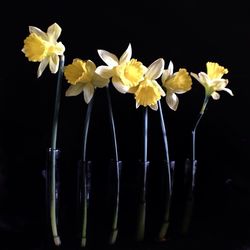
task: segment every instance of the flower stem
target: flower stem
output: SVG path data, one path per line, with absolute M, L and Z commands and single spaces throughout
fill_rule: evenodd
M 149 164 L 148 161 L 148 111 L 148 107 L 145 107 L 144 111 L 143 130 L 143 163 L 142 161 L 143 166 L 142 187 L 142 189 L 139 189 L 139 202 L 138 213 L 137 224 L 136 239 L 137 241 L 141 241 L 144 239 L 145 229 L 146 207 L 146 190 L 147 172 L 147 168 Z
M 60 62 L 59 66 L 57 83 L 56 92 L 55 102 L 54 107 L 54 111 L 52 125 L 52 129 L 51 150 L 51 183 L 50 204 L 50 210 L 51 224 L 53 237 L 55 245 L 59 246 L 61 243 L 60 236 L 59 238 L 57 227 L 56 203 L 56 201 L 58 193 L 56 196 L 56 148 L 57 136 L 58 122 L 60 106 L 61 92 L 62 78 L 63 74 L 64 62 L 65 60 L 63 54 L 60 58 Z
M 168 192 L 166 200 L 165 208 L 164 219 L 163 223 L 161 226 L 160 231 L 158 236 L 159 240 L 164 240 L 168 230 L 169 226 L 170 208 L 172 193 L 172 188 L 171 171 L 171 167 L 169 157 L 168 143 L 166 129 L 160 100 L 158 102 L 159 111 L 160 115 L 161 125 L 164 143 L 165 151 L 166 163 L 167 167 L 168 185 Z
M 106 87 L 106 88 L 108 103 L 109 115 L 111 127 L 112 137 L 113 146 L 115 162 L 116 172 L 115 170 L 116 176 L 116 192 L 115 207 L 113 217 L 111 233 L 109 240 L 110 245 L 111 244 L 114 244 L 116 241 L 117 236 L 118 232 L 118 218 L 119 206 L 120 186 L 120 168 L 121 166 L 119 162 L 118 153 L 117 143 L 115 126 L 112 108 L 111 97 L 110 98 L 109 86 Z
M 200 112 L 198 118 L 192 131 L 192 190 L 191 188 L 192 192 L 193 192 L 195 185 L 195 179 L 197 163 L 196 156 L 196 130 L 205 111 L 210 96 L 206 95 L 204 99 L 204 101 Z
M 197 166 L 196 153 L 196 130 L 202 118 L 209 100 L 210 95 L 205 95 L 204 101 L 198 117 L 196 122 L 192 131 L 192 156 L 191 175 L 191 186 L 188 192 L 187 197 L 187 203 L 185 209 L 184 219 L 182 229 L 183 233 L 186 233 L 189 227 L 193 210 L 194 202 L 194 194 L 195 182 Z M 186 161 L 186 168 L 189 168 L 190 166 L 188 161 Z
M 81 190 L 80 195 L 83 196 L 83 200 L 82 209 L 83 209 L 82 214 L 82 220 L 83 218 L 82 224 L 81 243 L 81 247 L 85 247 L 86 246 L 87 236 L 87 221 L 88 193 L 89 191 L 87 187 L 88 185 L 87 175 L 88 169 L 88 165 L 86 157 L 87 147 L 87 142 L 89 126 L 92 111 L 94 99 L 94 95 L 88 105 L 84 123 L 83 132 L 83 141 L 82 162 L 82 177 Z M 80 196 L 80 201 L 82 200 Z

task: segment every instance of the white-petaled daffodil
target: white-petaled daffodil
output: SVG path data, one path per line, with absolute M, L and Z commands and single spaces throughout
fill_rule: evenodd
M 227 88 L 226 87 L 229 81 L 226 79 L 222 78 L 223 75 L 228 73 L 228 69 L 225 68 L 217 63 L 213 62 L 207 62 L 206 65 L 207 69 L 207 73 L 201 71 L 198 75 L 194 73 L 190 73 L 194 78 L 204 86 L 206 96 L 212 96 L 213 100 L 218 100 L 220 97 L 219 93 L 216 92 L 218 91 L 224 91 L 228 92 L 232 97 L 234 95 L 233 94 L 231 90 Z
M 96 65 L 90 60 L 82 60 L 77 58 L 73 60 L 72 64 L 67 65 L 64 69 L 64 73 L 65 77 L 67 80 L 71 85 L 66 91 L 66 96 L 74 96 L 79 95 L 82 91 L 84 95 L 84 99 L 86 103 L 89 103 L 92 98 L 93 97 L 95 88 L 97 87 L 101 88 L 105 86 L 109 83 L 109 79 L 105 78 L 102 77 L 95 72 L 96 68 Z
M 47 33 L 43 32 L 42 30 L 38 28 L 33 26 L 29 26 L 29 30 L 30 34 L 24 41 L 24 46 L 22 51 L 28 59 L 29 61 L 36 62 L 40 62 L 37 73 L 37 77 L 40 77 L 48 64 L 50 69 L 51 73 L 57 73 L 59 66 L 59 56 L 63 55 L 65 50 L 64 45 L 60 42 L 56 42 L 61 33 L 61 28 L 56 22 L 47 28 Z
M 160 77 L 164 69 L 164 60 L 161 58 L 159 58 L 150 65 L 147 70 L 144 76 L 144 80 L 141 81 L 138 86 L 129 89 L 129 93 L 134 93 L 136 102 L 136 108 L 137 108 L 142 105 L 143 107 L 149 106 L 151 109 L 156 110 L 158 109 L 158 105 L 157 102 L 162 98 L 160 97 L 165 96 L 165 93 L 161 86 L 160 86 L 156 80 Z
M 130 43 L 126 50 L 119 59 L 116 55 L 105 50 L 98 50 L 98 53 L 101 58 L 108 66 L 98 66 L 96 72 L 105 78 L 110 78 L 114 86 L 119 92 L 123 93 L 127 93 L 130 88 L 138 85 L 144 78 L 144 74 L 146 71 L 146 67 L 139 61 L 135 59 L 131 59 L 132 55 L 132 48 Z
M 189 74 L 185 68 L 180 68 L 179 71 L 174 73 L 173 70 L 174 66 L 171 60 L 169 63 L 168 69 L 164 70 L 161 79 L 163 87 L 166 91 L 166 101 L 168 105 L 172 110 L 176 111 L 179 103 L 179 99 L 177 95 L 178 94 L 182 94 L 190 90 L 192 85 L 192 80 Z

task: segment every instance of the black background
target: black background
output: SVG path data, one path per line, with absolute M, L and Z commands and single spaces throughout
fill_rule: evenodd
M 249 146 L 250 142 L 249 133 L 249 47 L 250 43 L 249 8 L 245 2 L 224 3 L 219 1 L 202 2 L 154 1 L 141 3 L 118 1 L 114 4 L 106 2 L 94 2 L 87 5 L 85 1 L 46 2 L 21 3 L 8 2 L 2 10 L 1 20 L 0 118 L 0 232 L 4 249 L 20 246 L 39 248 L 43 229 L 45 200 L 44 199 L 45 182 L 42 173 L 46 164 L 46 151 L 50 144 L 50 138 L 56 82 L 57 76 L 50 73 L 48 67 L 38 80 L 36 74 L 38 63 L 30 63 L 22 52 L 23 41 L 28 35 L 28 26 L 32 25 L 46 31 L 48 26 L 56 22 L 62 27 L 62 33 L 59 39 L 66 47 L 65 56 L 67 65 L 76 57 L 93 60 L 97 66 L 104 64 L 97 54 L 97 49 L 106 49 L 119 57 L 131 42 L 134 57 L 141 61 L 147 66 L 160 57 L 164 58 L 167 67 L 169 61 L 173 60 L 175 71 L 184 66 L 190 72 L 198 73 L 206 70 L 205 65 L 207 61 L 217 62 L 228 69 L 229 88 L 234 92 L 234 98 L 225 92 L 221 92 L 221 99 L 217 101 L 211 100 L 197 131 L 197 154 L 198 166 L 196 192 L 196 202 L 193 227 L 190 236 L 193 241 L 183 238 L 169 248 L 184 249 L 184 245 L 192 249 L 217 248 L 213 244 L 219 240 L 219 249 L 238 249 L 248 244 L 250 232 L 250 224 Z M 66 244 L 71 244 L 74 233 L 76 177 L 76 165 L 81 156 L 82 132 L 86 106 L 81 95 L 74 97 L 63 97 L 68 85 L 64 79 L 58 136 L 58 147 L 62 152 L 61 174 L 62 180 L 63 233 Z M 127 221 L 133 221 L 129 203 L 133 196 L 137 162 L 142 156 L 142 108 L 136 109 L 134 100 L 131 95 L 121 95 L 110 85 L 114 117 L 116 125 L 119 155 L 124 167 L 124 176 L 123 208 L 121 208 L 122 221 L 120 248 L 124 245 L 129 228 Z M 176 112 L 170 110 L 162 99 L 162 105 L 167 128 L 171 161 L 176 161 L 176 189 L 173 216 L 173 238 L 177 235 L 182 206 L 184 161 L 191 156 L 191 131 L 202 104 L 204 95 L 204 88 L 193 79 L 192 91 L 180 96 L 180 103 Z M 105 89 L 97 89 L 95 96 L 94 106 L 89 135 L 88 158 L 93 161 L 98 161 L 94 176 L 97 189 L 97 196 L 100 195 L 98 207 L 102 207 L 105 201 L 101 194 L 106 186 L 105 180 L 108 161 L 112 158 L 106 94 Z M 159 190 L 157 185 L 160 174 L 158 164 L 164 158 L 159 113 L 149 109 L 149 159 L 151 163 L 149 182 L 149 203 L 152 209 L 149 213 L 149 223 L 154 224 L 154 211 Z M 96 219 L 92 223 L 101 223 Z

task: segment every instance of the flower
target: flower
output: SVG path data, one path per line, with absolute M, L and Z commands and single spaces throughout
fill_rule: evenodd
M 148 106 L 153 110 L 157 110 L 158 108 L 157 102 L 161 99 L 162 96 L 165 96 L 165 93 L 161 86 L 157 83 L 156 79 L 158 79 L 161 75 L 163 71 L 164 67 L 164 61 L 161 57 L 151 64 L 148 68 L 145 73 L 144 78 L 141 82 L 139 82 L 138 86 L 131 88 L 128 90 L 130 93 L 134 93 L 136 102 L 136 108 L 137 108 L 141 105 L 145 107 Z
M 126 50 L 118 60 L 117 56 L 105 50 L 98 49 L 98 53 L 101 58 L 108 66 L 99 66 L 96 71 L 100 75 L 105 78 L 111 78 L 112 83 L 117 90 L 122 93 L 127 93 L 130 88 L 137 86 L 144 78 L 144 74 L 147 68 L 140 62 L 135 59 L 131 59 L 132 55 L 132 48 L 130 43 Z
M 66 92 L 66 96 L 74 96 L 79 95 L 83 91 L 85 103 L 86 102 L 88 104 L 92 98 L 94 94 L 94 91 L 96 87 L 100 87 L 100 88 L 105 86 L 109 83 L 109 79 L 104 78 L 99 75 L 95 72 L 96 69 L 96 65 L 90 60 L 86 60 L 84 61 L 80 59 L 74 59 L 72 63 L 66 66 L 65 65 L 64 73 L 65 77 L 67 80 L 71 85 L 67 90 Z
M 37 73 L 37 77 L 40 77 L 48 64 L 50 69 L 51 73 L 57 73 L 59 66 L 59 56 L 63 55 L 65 51 L 65 47 L 62 43 L 57 41 L 61 33 L 61 28 L 56 22 L 47 28 L 47 34 L 40 29 L 34 26 L 29 26 L 29 30 L 30 34 L 24 41 L 24 46 L 22 51 L 28 59 L 29 61 L 36 62 L 40 62 Z
M 66 80 L 72 85 L 65 91 L 65 96 L 74 96 L 78 95 L 83 91 L 85 102 L 88 104 L 83 131 L 83 138 L 82 163 L 82 171 L 83 175 L 82 178 L 85 185 L 81 193 L 83 195 L 84 199 L 79 198 L 82 203 L 82 212 L 83 216 L 82 221 L 81 242 L 81 246 L 85 248 L 87 241 L 87 202 L 88 204 L 87 193 L 88 191 L 86 187 L 87 182 L 86 169 L 87 159 L 86 155 L 87 147 L 87 142 L 89 125 L 92 112 L 94 92 L 97 87 L 101 88 L 106 87 L 107 92 L 108 106 L 109 116 L 112 135 L 113 148 L 114 154 L 114 165 L 116 169 L 116 196 L 112 221 L 112 226 L 109 241 L 111 245 L 115 243 L 118 231 L 117 225 L 118 219 L 119 196 L 120 182 L 120 164 L 118 154 L 117 143 L 114 119 L 113 115 L 111 99 L 109 91 L 109 82 L 110 80 L 105 73 L 103 78 L 97 71 L 96 66 L 93 61 L 89 60 L 82 60 L 77 58 L 73 60 L 72 64 L 65 66 L 64 73 Z
M 189 226 L 194 200 L 194 194 L 193 194 L 195 186 L 195 180 L 197 168 L 196 149 L 196 131 L 199 124 L 203 116 L 210 98 L 211 96 L 215 100 L 217 100 L 221 97 L 217 91 L 224 91 L 228 92 L 233 97 L 233 93 L 230 89 L 226 88 L 230 80 L 222 78 L 224 74 L 228 74 L 228 69 L 222 66 L 215 62 L 207 62 L 206 65 L 207 69 L 207 73 L 201 71 L 198 75 L 191 72 L 190 74 L 200 83 L 201 83 L 205 90 L 205 94 L 202 106 L 199 114 L 192 131 L 192 166 L 188 162 L 186 166 L 191 167 L 191 187 L 189 191 L 184 219 L 184 223 L 183 227 L 185 232 Z
M 233 94 L 231 90 L 227 88 L 226 87 L 229 81 L 226 79 L 222 78 L 223 75 L 228 73 L 228 69 L 225 68 L 217 63 L 213 62 L 207 62 L 206 65 L 207 69 L 207 73 L 201 72 L 198 75 L 194 73 L 191 73 L 192 76 L 205 87 L 205 97 L 210 97 L 211 95 L 214 100 L 218 100 L 220 97 L 219 93 L 216 91 L 224 91 L 228 92 L 232 97 L 234 95 Z M 203 113 L 205 109 L 207 102 L 204 102 L 203 108 L 202 108 L 201 112 Z
M 61 33 L 61 29 L 57 22 L 48 27 L 47 33 L 45 33 L 38 28 L 33 26 L 29 26 L 29 30 L 30 34 L 24 41 L 24 46 L 21 51 L 25 54 L 29 61 L 34 62 L 40 62 L 37 73 L 37 75 L 39 78 L 48 64 L 50 68 L 51 73 L 58 73 L 57 83 L 56 88 L 56 93 L 54 105 L 54 110 L 52 124 L 51 141 L 51 145 L 49 150 L 50 158 L 49 162 L 46 176 L 48 185 L 49 194 L 50 218 L 51 228 L 55 245 L 59 246 L 61 243 L 60 236 L 58 235 L 57 222 L 57 216 L 56 209 L 57 211 L 58 192 L 56 183 L 57 181 L 56 176 L 56 155 L 58 152 L 57 145 L 57 133 L 59 113 L 61 97 L 61 89 L 62 79 L 64 64 L 64 56 L 65 46 L 60 42 L 56 42 Z
M 185 93 L 191 89 L 192 84 L 192 80 L 190 76 L 185 68 L 180 68 L 178 72 L 173 73 L 173 64 L 171 60 L 169 63 L 168 69 L 164 70 L 161 79 L 164 89 L 166 89 L 166 102 L 171 109 L 175 111 L 176 111 L 178 106 L 179 102 L 178 96 L 175 94 L 181 94 Z

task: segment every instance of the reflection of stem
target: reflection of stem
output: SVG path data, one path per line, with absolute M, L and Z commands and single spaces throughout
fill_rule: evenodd
M 161 226 L 160 231 L 158 236 L 160 240 L 163 240 L 168 230 L 169 226 L 170 208 L 172 193 L 172 188 L 171 173 L 171 169 L 169 157 L 168 143 L 166 129 L 162 111 L 161 103 L 159 99 L 158 103 L 160 116 L 161 122 L 162 131 L 165 149 L 165 154 L 167 167 L 168 183 L 168 191 L 169 193 L 167 195 L 165 207 L 164 220 L 162 225 Z
M 118 226 L 117 228 L 118 220 L 119 205 L 120 185 L 120 167 L 118 155 L 117 143 L 115 127 L 114 119 L 113 115 L 111 99 L 108 85 L 106 88 L 107 94 L 108 104 L 109 114 L 111 127 L 113 146 L 114 154 L 115 158 L 116 174 L 116 193 L 115 206 L 112 224 L 112 229 L 109 241 L 110 244 L 114 244 L 116 240 L 118 232 Z
M 88 105 L 83 130 L 83 142 L 82 161 L 82 166 L 83 168 L 82 173 L 83 189 L 81 190 L 80 195 L 83 196 L 83 202 L 82 206 L 83 212 L 82 210 L 83 219 L 81 241 L 81 247 L 85 247 L 86 246 L 87 224 L 87 210 L 88 196 L 87 191 L 88 193 L 87 187 L 88 181 L 87 183 L 87 178 L 86 174 L 88 170 L 88 164 L 86 160 L 87 143 L 89 124 L 93 106 L 93 102 L 94 96 L 93 96 Z
M 137 241 L 141 241 L 144 239 L 145 229 L 146 208 L 146 182 L 148 162 L 147 158 L 148 154 L 148 107 L 145 107 L 144 112 L 143 134 L 144 132 L 143 143 L 144 148 L 143 155 L 143 163 L 142 161 L 143 167 L 143 172 L 142 189 L 139 189 L 140 194 L 139 195 L 139 201 L 138 216 L 136 238 Z
M 55 245 L 57 245 L 57 246 L 61 244 L 60 238 L 58 234 L 57 228 L 56 203 L 56 172 L 55 168 L 56 162 L 56 147 L 57 135 L 58 121 L 60 105 L 61 93 L 61 86 L 63 73 L 64 61 L 64 56 L 60 56 L 60 63 L 58 73 L 55 102 L 52 126 L 52 130 L 51 151 L 51 182 L 50 212 L 51 222 L 52 232 L 54 240 Z

